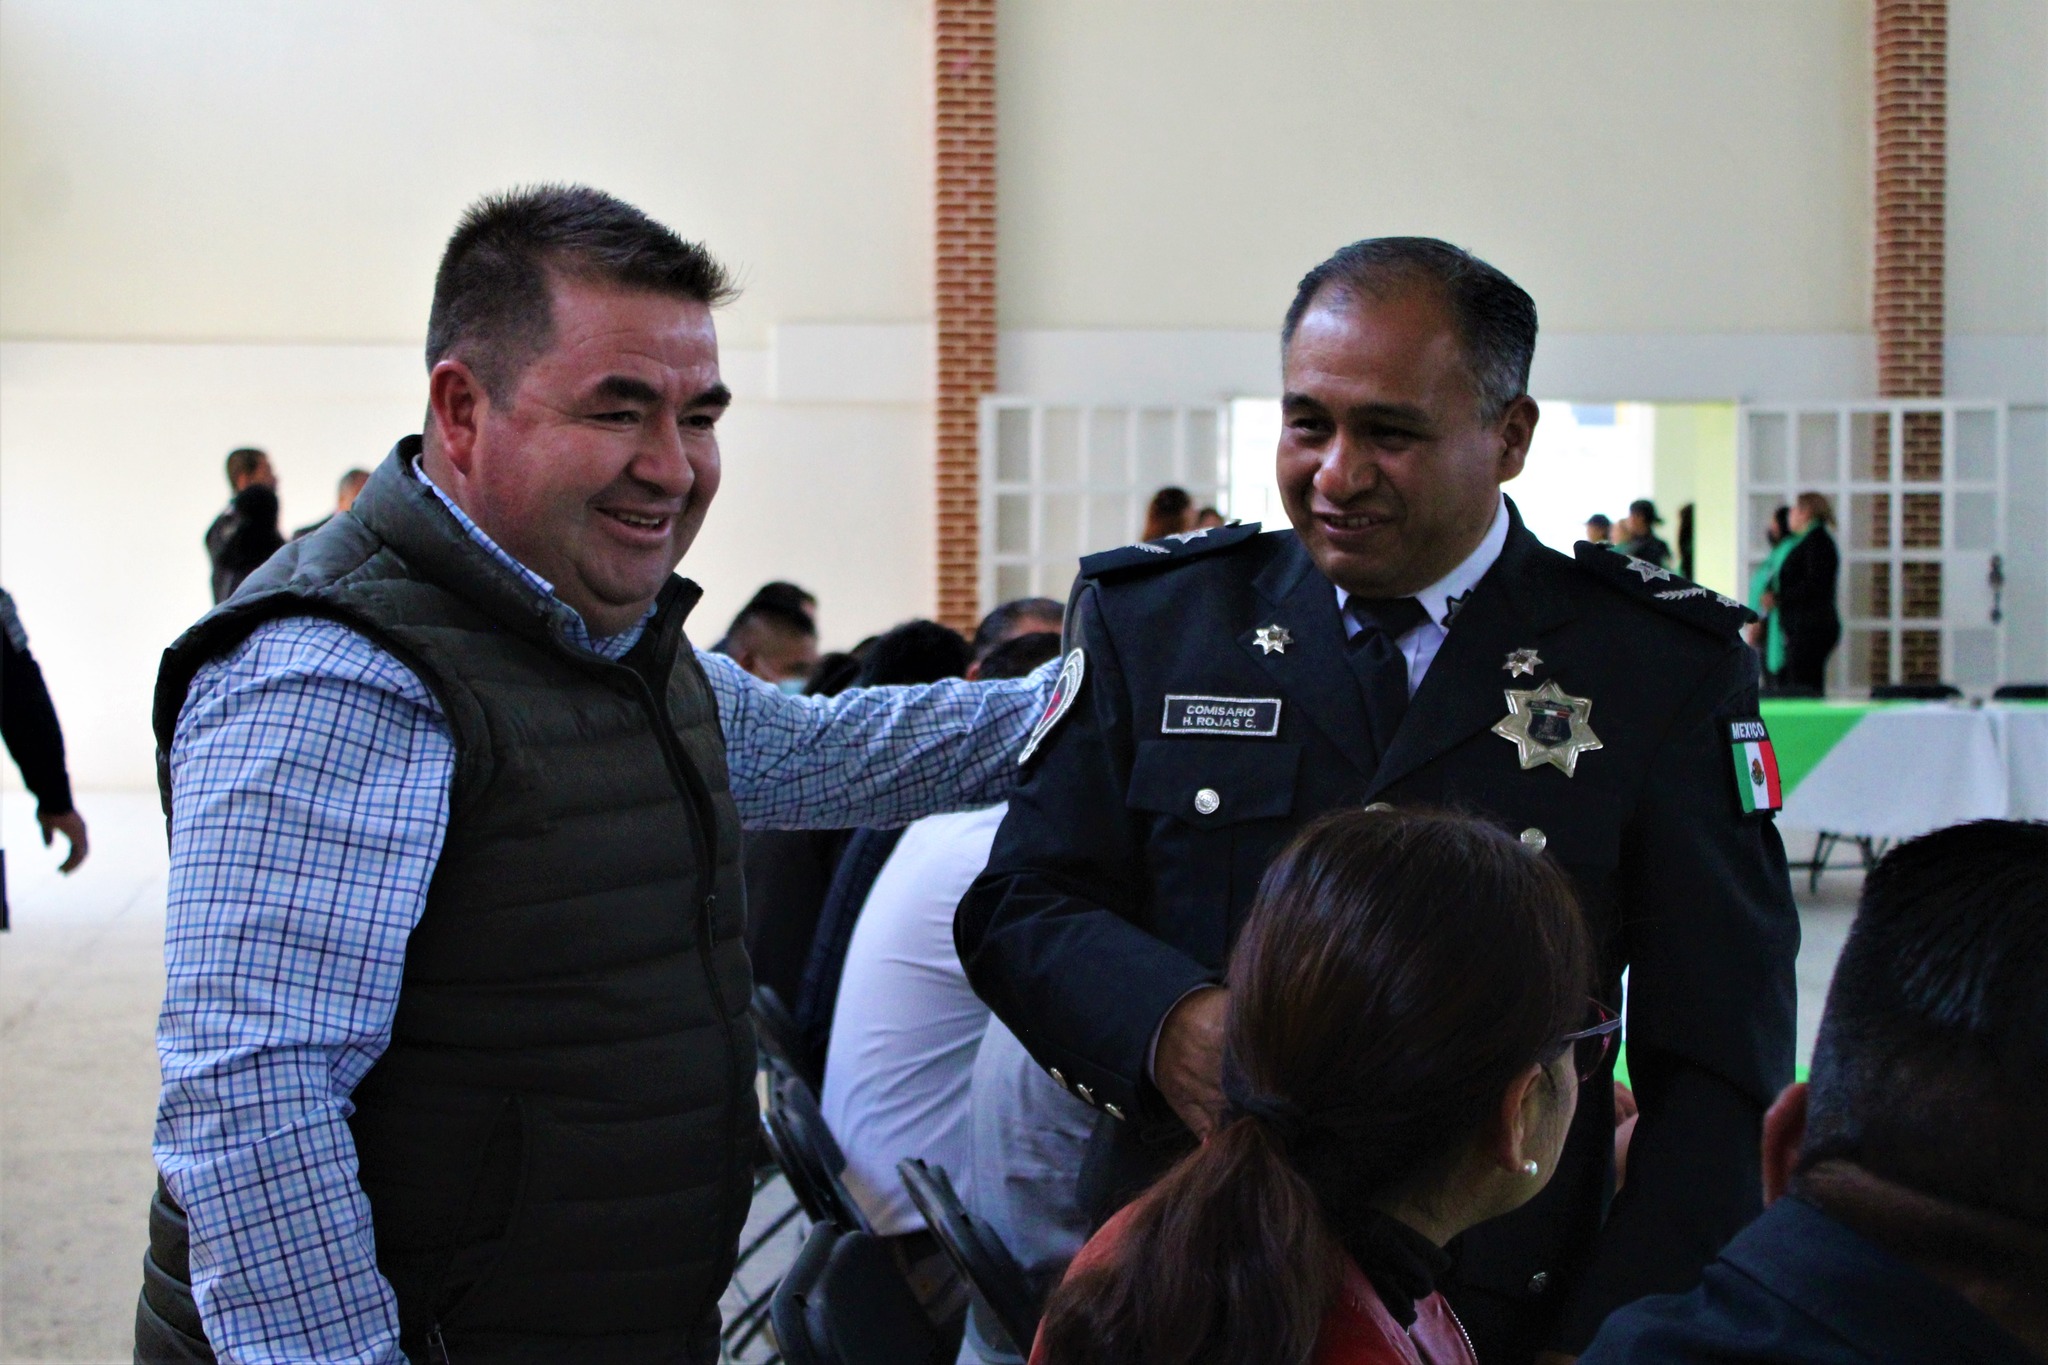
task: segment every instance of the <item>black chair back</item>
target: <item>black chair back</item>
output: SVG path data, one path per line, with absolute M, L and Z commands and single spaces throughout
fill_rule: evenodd
M 750 1014 L 755 1028 L 758 1048 L 772 1070 L 801 1078 L 814 1094 L 822 1088 L 822 1064 L 807 1043 L 782 997 L 769 985 L 757 985 L 752 996 Z
M 2048 701 L 2048 683 L 2009 683 L 1996 687 L 1991 698 L 1996 701 Z
M 966 1210 L 944 1169 L 919 1159 L 907 1159 L 898 1164 L 899 1175 L 930 1230 L 1019 1354 L 1027 1354 L 1035 1337 L 1042 1307 L 1025 1274 L 995 1231 Z
M 799 1077 L 791 1076 L 771 1077 L 770 1102 L 764 1117 L 764 1131 L 773 1154 L 799 1204 L 813 1221 L 830 1224 L 844 1231 L 872 1232 L 872 1227 L 847 1190 L 842 1178 L 847 1161 L 823 1118 L 814 1095 Z
M 1959 687 L 1947 683 L 1896 683 L 1874 685 L 1871 690 L 1872 701 L 1936 701 L 1957 699 L 1964 695 Z
M 779 1347 L 788 1365 L 939 1365 L 951 1359 L 946 1342 L 936 1331 L 908 1287 L 887 1247 L 873 1235 L 859 1231 L 844 1231 L 822 1223 L 813 1227 L 796 1259 L 776 1289 L 769 1309 Z

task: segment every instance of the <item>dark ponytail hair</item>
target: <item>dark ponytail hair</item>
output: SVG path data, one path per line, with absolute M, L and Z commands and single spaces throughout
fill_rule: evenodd
M 1371 1227 L 1373 1201 L 1448 1175 L 1472 1141 L 1486 1131 L 1509 1084 L 1585 1018 L 1591 951 L 1570 885 L 1554 865 L 1489 823 L 1441 813 L 1344 810 L 1306 827 L 1271 866 L 1230 961 L 1225 1073 L 1231 1107 L 1220 1128 L 1133 1205 L 1114 1255 L 1067 1278 L 1050 1300 L 1040 1332 L 1048 1365 L 1303 1365 L 1311 1359 L 1323 1321 L 1340 1287 L 1344 1248 Z

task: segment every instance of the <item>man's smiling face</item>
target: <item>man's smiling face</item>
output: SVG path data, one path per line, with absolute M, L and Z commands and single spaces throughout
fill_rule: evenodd
M 1417 284 L 1370 299 L 1327 285 L 1303 316 L 1285 351 L 1282 432 L 1277 454 L 1277 482 L 1291 521 L 1323 575 L 1354 594 L 1378 598 L 1412 594 L 1443 578 L 1480 544 L 1497 513 L 1499 485 L 1520 473 L 1536 420 L 1536 404 L 1520 397 L 1495 420 L 1486 421 L 1466 356 L 1439 290 Z
M 450 494 L 506 551 L 553 584 L 558 597 L 582 615 L 595 635 L 617 634 L 639 620 L 695 537 L 720 481 L 716 423 L 731 399 L 719 376 L 716 334 L 707 304 L 558 275 L 552 281 L 552 334 L 548 348 L 529 361 L 502 402 L 492 399 L 458 361 L 441 361 L 433 380 L 438 441 L 456 472 Z

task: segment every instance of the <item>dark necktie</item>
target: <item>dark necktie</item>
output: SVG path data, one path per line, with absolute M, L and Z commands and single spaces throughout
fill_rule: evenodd
M 1369 599 L 1351 595 L 1346 601 L 1346 614 L 1359 629 L 1350 638 L 1350 656 L 1364 695 L 1377 755 L 1384 757 L 1405 713 L 1409 698 L 1407 662 L 1396 641 L 1429 618 L 1425 609 L 1413 598 Z

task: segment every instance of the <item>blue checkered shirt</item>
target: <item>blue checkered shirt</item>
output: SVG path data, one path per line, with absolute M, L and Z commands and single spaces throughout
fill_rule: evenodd
M 208 1337 L 222 1362 L 392 1362 L 401 1360 L 394 1295 L 377 1270 L 370 1207 L 357 1181 L 348 1098 L 389 1043 L 407 939 L 421 914 L 445 835 L 456 755 L 443 712 L 415 674 L 364 636 L 332 620 L 299 616 L 269 622 L 196 674 L 175 728 L 165 998 L 157 1035 L 163 1082 L 154 1146 L 157 1163 L 189 1218 L 192 1283 Z M 733 799 L 749 828 L 818 828 L 900 824 L 939 810 L 981 807 L 1005 799 L 1015 781 L 1014 753 L 1051 690 L 1052 666 L 1017 682 L 860 690 L 829 698 L 790 697 L 751 678 L 726 657 L 701 653 L 728 744 Z M 637 642 L 646 621 L 617 637 L 591 638 L 577 613 L 555 601 L 568 641 L 615 659 Z M 503 551 L 443 495 L 441 500 L 467 532 L 537 595 L 554 602 L 551 586 Z

